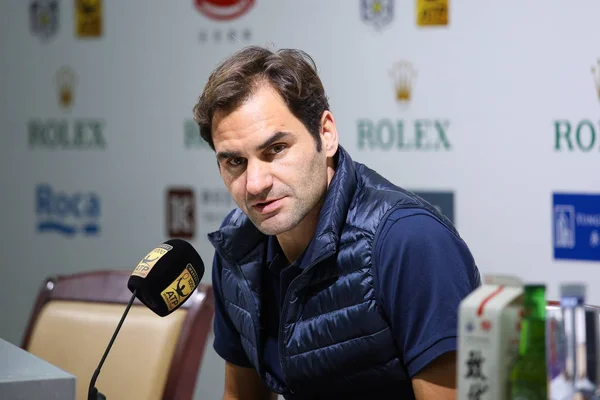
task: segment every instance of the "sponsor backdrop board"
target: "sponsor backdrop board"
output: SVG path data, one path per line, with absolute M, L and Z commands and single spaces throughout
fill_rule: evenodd
M 212 249 L 206 238 L 234 205 L 219 177 L 213 152 L 200 140 L 191 110 L 212 68 L 220 60 L 246 44 L 302 48 L 314 57 L 325 85 L 343 145 L 357 161 L 364 162 L 399 185 L 419 193 L 452 219 L 472 250 L 482 272 L 516 274 L 526 281 L 546 281 L 550 297 L 556 298 L 561 280 L 584 280 L 593 286 L 600 282 L 600 52 L 596 42 L 598 2 L 585 0 L 566 8 L 563 1 L 527 2 L 509 0 L 499 4 L 469 0 L 417 0 L 405 1 L 339 0 L 335 1 L 219 0 L 144 1 L 14 0 L 0 2 L 0 69 L 2 76 L 0 170 L 2 192 L 1 223 L 0 337 L 19 344 L 38 288 L 45 276 L 104 268 L 134 268 L 145 254 L 170 236 L 191 240 L 208 267 L 202 281 L 211 282 Z M 222 391 L 223 362 L 209 348 L 200 374 L 197 395 L 216 399 Z M 600 291 L 590 290 L 590 303 L 600 304 Z

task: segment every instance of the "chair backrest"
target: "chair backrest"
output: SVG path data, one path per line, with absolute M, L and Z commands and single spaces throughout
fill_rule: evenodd
M 208 336 L 211 330 L 214 307 L 213 291 L 210 285 L 200 284 L 194 293 L 178 310 L 162 319 L 136 299 L 133 304 L 110 351 L 95 385 L 108 399 L 173 400 L 191 400 Z M 48 278 L 39 291 L 22 344 L 24 349 L 77 377 L 77 400 L 86 400 L 90 380 L 131 297 L 127 284 L 131 271 L 103 270 Z

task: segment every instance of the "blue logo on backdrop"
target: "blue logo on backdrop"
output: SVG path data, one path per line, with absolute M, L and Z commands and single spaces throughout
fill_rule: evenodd
M 99 218 L 100 220 L 100 198 L 96 193 L 90 192 L 76 192 L 71 194 L 54 190 L 49 184 L 39 184 L 36 188 L 36 213 L 38 218 L 37 229 L 38 233 L 56 233 L 64 236 L 71 237 L 78 235 L 95 236 L 99 235 L 100 231 Z
M 554 259 L 560 259 L 600 261 L 600 194 L 578 194 L 554 193 L 553 198 L 553 237 Z

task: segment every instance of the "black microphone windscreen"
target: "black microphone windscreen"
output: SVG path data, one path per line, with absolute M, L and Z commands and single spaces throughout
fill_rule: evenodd
M 200 256 L 191 244 L 181 239 L 170 239 L 152 250 L 141 260 L 132 273 L 128 281 L 128 287 L 131 292 L 136 290 L 136 297 L 145 305 L 160 316 L 166 316 L 180 307 L 190 296 L 198 286 L 205 272 L 204 265 Z

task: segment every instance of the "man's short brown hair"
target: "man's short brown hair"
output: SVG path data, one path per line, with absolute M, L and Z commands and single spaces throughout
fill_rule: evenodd
M 248 46 L 232 55 L 220 64 L 211 74 L 202 94 L 193 109 L 194 119 L 199 125 L 201 137 L 215 150 L 212 138 L 212 122 L 215 112 L 220 111 L 229 112 L 234 110 L 250 97 L 258 86 L 263 83 L 269 83 L 282 97 L 290 110 L 304 125 L 316 141 L 317 151 L 321 151 L 320 123 L 323 112 L 330 109 L 321 80 L 317 74 L 315 62 L 305 51 L 294 49 L 282 49 L 275 52 L 259 46 Z

